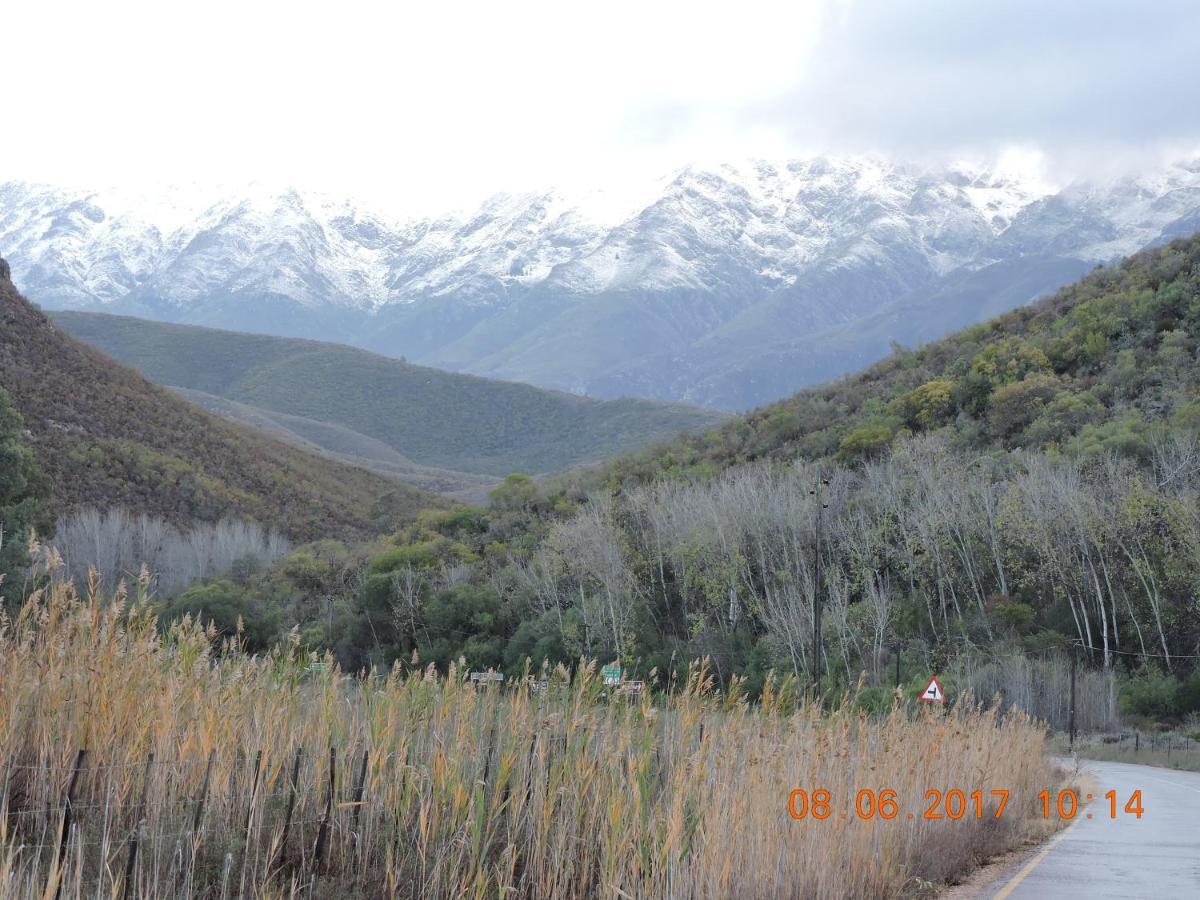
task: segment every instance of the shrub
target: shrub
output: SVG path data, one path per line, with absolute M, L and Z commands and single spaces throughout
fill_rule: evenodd
M 839 443 L 838 456 L 842 461 L 851 462 L 878 457 L 889 447 L 892 439 L 891 429 L 881 425 L 866 425 L 852 431 Z
M 943 423 L 954 409 L 954 382 L 947 380 L 934 380 L 925 383 L 904 394 L 891 403 L 889 411 L 899 416 L 911 427 L 922 429 L 932 428 Z
M 164 623 L 176 622 L 188 614 L 195 620 L 212 625 L 221 636 L 233 638 L 241 633 L 245 648 L 254 652 L 266 650 L 278 637 L 281 617 L 278 609 L 271 604 L 257 601 L 246 594 L 243 588 L 227 579 L 190 587 L 162 609 L 161 616 Z
M 21 440 L 23 429 L 22 419 L 12 406 L 6 392 L 0 387 L 0 595 L 11 594 L 10 600 L 19 601 L 15 576 L 23 572 L 29 563 L 27 547 L 30 530 L 34 529 L 44 534 L 51 529 L 44 505 L 47 492 L 46 482 L 31 453 Z
M 1033 373 L 1018 382 L 1000 387 L 992 393 L 987 406 L 987 418 L 994 432 L 1005 438 L 1024 429 L 1061 390 L 1061 384 L 1055 376 L 1042 373 Z
M 492 508 L 500 512 L 507 512 L 530 511 L 537 497 L 537 484 L 530 476 L 518 473 L 508 475 L 501 484 L 490 493 L 489 500 Z
M 1172 676 L 1151 668 L 1145 668 L 1136 675 L 1125 680 L 1120 687 L 1119 701 L 1123 713 L 1158 720 L 1174 717 L 1177 713 L 1179 683 Z

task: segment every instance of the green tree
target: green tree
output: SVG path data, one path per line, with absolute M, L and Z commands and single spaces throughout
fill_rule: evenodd
M 424 608 L 424 627 L 420 629 L 418 647 L 421 659 L 426 662 L 433 661 L 443 668 L 460 655 L 465 657 L 472 668 L 498 667 L 504 664 L 503 652 L 510 629 L 502 614 L 500 599 L 491 586 L 462 583 L 433 595 Z
M 274 604 L 250 597 L 244 588 L 229 580 L 223 579 L 190 587 L 163 609 L 160 618 L 163 623 L 175 622 L 188 614 L 206 624 L 211 623 L 223 637 L 232 637 L 238 634 L 240 621 L 244 647 L 251 652 L 263 651 L 273 645 L 279 636 L 281 616 Z
M 842 461 L 849 462 L 878 457 L 890 446 L 893 435 L 890 429 L 881 425 L 865 425 L 851 431 L 839 444 L 838 456 Z
M 17 579 L 29 564 L 27 541 L 31 529 L 43 535 L 49 534 L 52 524 L 45 503 L 48 493 L 47 482 L 34 460 L 31 450 L 22 443 L 23 423 L 4 389 L 0 389 L 0 593 L 9 594 L 12 601 L 20 601 L 13 592 L 20 589 Z
M 1120 688 L 1119 701 L 1123 712 L 1127 715 L 1139 716 L 1161 721 L 1176 714 L 1178 697 L 1180 687 L 1176 679 L 1164 673 L 1147 668 L 1125 681 Z
M 501 484 L 491 492 L 489 499 L 492 508 L 501 512 L 525 512 L 531 509 L 537 497 L 537 484 L 530 476 L 518 473 L 508 475 Z
M 943 423 L 954 409 L 954 382 L 943 379 L 928 381 L 893 401 L 890 411 L 904 419 L 905 423 L 916 429 L 929 429 Z
M 999 387 L 991 394 L 987 407 L 988 420 L 995 433 L 1002 437 L 1009 437 L 1024 429 L 1047 405 L 1061 391 L 1061 384 L 1055 376 L 1038 373 L 1033 373 L 1026 376 L 1023 380 Z

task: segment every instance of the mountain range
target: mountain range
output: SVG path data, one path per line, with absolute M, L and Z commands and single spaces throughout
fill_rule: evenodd
M 267 334 L 335 340 L 431 366 L 606 398 L 640 396 L 740 410 L 767 402 L 881 359 L 895 343 L 915 345 L 1045 295 L 1100 264 L 1200 228 L 1200 159 L 1102 181 L 1078 181 L 1056 189 L 1021 171 L 965 165 L 919 166 L 865 157 L 689 166 L 624 199 L 598 193 L 579 198 L 552 191 L 496 195 L 470 212 L 429 217 L 385 215 L 363 204 L 294 190 L 248 189 L 210 196 L 167 192 L 141 197 L 118 191 L 80 191 L 16 182 L 0 185 L 0 246 L 25 289 L 47 308 L 99 311 Z

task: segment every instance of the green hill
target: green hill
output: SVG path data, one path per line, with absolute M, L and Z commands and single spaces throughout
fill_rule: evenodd
M 158 515 L 175 522 L 214 521 L 224 516 L 250 518 L 301 540 L 322 536 L 368 536 L 408 520 L 422 507 L 447 505 L 441 499 L 366 471 L 318 457 L 210 415 L 57 329 L 50 320 L 21 296 L 9 280 L 7 264 L 0 263 L 0 382 L 23 418 L 27 442 L 50 483 L 54 506 L 61 511 L 83 506 L 116 507 Z
M 705 474 L 758 459 L 835 459 L 846 464 L 882 455 L 898 436 L 945 430 L 956 447 L 981 450 L 1046 449 L 1077 456 L 1112 450 L 1146 459 L 1152 423 L 1191 428 L 1200 424 L 1200 370 L 1196 356 L 1200 322 L 1200 235 L 1134 256 L 1113 267 L 1100 268 L 1049 297 L 917 349 L 902 349 L 858 374 L 803 391 L 701 434 L 689 436 L 613 462 L 607 472 L 617 480 L 653 478 L 662 473 Z
M 502 476 L 514 471 L 545 473 L 643 447 L 688 429 L 708 428 L 724 418 L 723 414 L 691 407 L 632 399 L 600 401 L 516 383 L 495 381 L 426 368 L 349 347 L 306 340 L 277 338 L 97 314 L 59 311 L 53 318 L 63 330 L 101 349 L 160 384 L 202 392 L 262 410 L 349 429 L 368 439 L 383 443 L 412 462 L 442 469 Z M 314 431 L 304 437 L 325 446 L 325 438 Z

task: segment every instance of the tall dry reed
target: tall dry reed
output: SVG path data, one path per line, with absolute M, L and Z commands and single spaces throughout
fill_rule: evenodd
M 1040 728 L 1018 713 L 1004 718 L 963 702 L 951 711 L 896 708 L 884 718 L 869 718 L 848 703 L 830 712 L 795 701 L 792 684 L 770 685 L 761 702 L 751 706 L 734 690 L 716 693 L 699 667 L 682 691 L 634 700 L 607 698 L 592 666 L 549 672 L 547 689 L 534 695 L 524 687 L 473 687 L 457 668 L 447 678 L 430 671 L 355 679 L 330 668 L 315 672 L 294 644 L 251 658 L 186 620 L 161 633 L 147 605 L 136 598 L 77 597 L 70 585 L 54 584 L 0 624 L 0 892 L 4 898 L 320 896 L 356 897 L 882 897 L 908 895 L 956 874 L 1041 827 L 1034 817 L 1037 791 L 1052 785 Z M 1012 792 L 1002 818 L 923 819 L 929 788 Z M 901 807 L 895 820 L 859 819 L 853 807 L 861 788 L 896 791 Z M 826 820 L 790 818 L 787 795 L 795 788 L 830 791 L 833 811 Z M 65 799 L 80 750 L 85 751 L 61 856 Z

